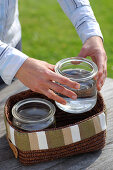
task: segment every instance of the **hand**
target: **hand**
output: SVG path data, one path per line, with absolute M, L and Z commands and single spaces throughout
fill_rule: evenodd
M 98 68 L 98 73 L 96 77 L 97 77 L 97 89 L 100 90 L 101 90 L 102 85 L 103 86 L 105 79 L 107 76 L 107 58 L 106 53 L 104 49 L 102 39 L 100 37 L 96 36 L 89 38 L 84 44 L 79 54 L 80 57 L 85 57 L 90 56 L 95 63 L 97 64 Z
M 68 86 L 71 88 L 77 89 L 81 87 L 80 86 L 77 82 L 74 82 L 65 77 L 55 73 L 54 70 L 54 68 L 55 66 L 43 61 L 38 60 L 30 58 L 28 58 L 23 64 L 17 72 L 15 77 L 19 79 L 24 85 L 28 87 L 33 91 L 46 95 L 49 98 L 55 100 L 60 103 L 62 104 L 66 104 L 66 102 L 63 98 L 59 97 L 57 94 L 54 93 L 56 92 L 60 93 L 73 99 L 77 99 L 77 95 L 75 93 L 68 89 L 62 86 L 54 82 L 56 82 L 67 85 Z

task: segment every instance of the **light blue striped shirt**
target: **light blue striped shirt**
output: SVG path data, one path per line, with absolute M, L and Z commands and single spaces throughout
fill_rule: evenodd
M 97 22 L 91 7 L 89 1 L 90 0 L 58 0 L 58 1 L 62 8 L 69 18 L 73 24 L 77 31 L 77 32 L 81 39 L 83 43 L 89 38 L 93 36 L 101 36 L 99 37 L 103 38 L 102 35 L 98 22 Z
M 21 66 L 28 57 L 28 56 L 19 51 L 14 48 L 17 44 L 21 38 L 21 28 L 18 17 L 18 0 L 0 0 L 0 75 L 6 84 L 10 84 L 16 73 Z M 89 38 L 93 36 L 99 36 L 103 39 L 102 35 L 98 22 L 97 22 L 88 0 L 58 0 L 59 3 L 62 8 L 74 26 L 83 43 Z

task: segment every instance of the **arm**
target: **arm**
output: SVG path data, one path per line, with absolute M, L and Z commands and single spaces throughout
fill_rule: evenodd
M 18 50 L 0 41 L 0 75 L 3 80 L 6 84 L 10 85 L 16 73 L 21 66 L 28 57 L 28 56 L 24 54 Z
M 107 58 L 106 53 L 104 49 L 102 40 L 103 38 L 98 22 L 97 22 L 88 0 L 58 0 L 58 1 L 62 8 L 69 18 L 73 24 L 75 28 L 83 43 L 83 46 L 79 54 L 80 57 L 85 57 L 90 56 L 95 63 L 96 63 L 98 67 L 97 84 L 97 88 L 99 91 L 104 83 L 104 82 L 107 75 Z
M 71 21 L 77 31 L 77 32 L 81 39 L 84 44 L 86 40 L 93 36 L 98 36 L 102 38 L 103 38 L 99 25 L 97 22 L 91 7 L 89 1 L 87 0 L 58 0 L 59 3 L 66 14 Z
M 76 99 L 77 97 L 75 93 L 70 90 L 69 90 L 62 86 L 55 83 L 56 82 L 60 82 L 58 83 L 64 84 L 72 88 L 79 88 L 79 84 L 70 80 L 69 79 L 59 75 L 54 72 L 54 66 L 48 63 L 43 61 L 37 60 L 30 58 L 21 52 L 11 47 L 4 43 L 0 42 L 0 74 L 2 78 L 6 84 L 11 84 L 11 82 L 14 77 L 14 76 L 20 80 L 23 84 L 32 90 L 36 92 L 41 93 L 54 100 L 55 100 L 60 103 L 65 104 L 66 104 L 66 101 L 62 98 L 58 96 L 55 92 L 57 92 L 67 96 L 73 99 Z

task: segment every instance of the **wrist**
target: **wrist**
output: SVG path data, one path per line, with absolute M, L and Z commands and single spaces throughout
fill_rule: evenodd
M 19 79 L 19 77 L 22 73 L 23 75 L 23 70 L 28 67 L 29 59 L 31 58 L 28 57 L 22 64 L 18 70 L 15 75 L 16 78 Z
M 84 44 L 89 41 L 93 41 L 102 43 L 103 45 L 103 38 L 99 36 L 95 35 L 97 36 L 94 35 L 94 36 L 89 37 L 85 42 Z

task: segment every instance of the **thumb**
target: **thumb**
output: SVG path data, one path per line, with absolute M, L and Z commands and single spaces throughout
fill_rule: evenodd
M 78 55 L 80 57 L 86 58 L 87 56 L 87 52 L 86 48 L 83 47 Z

